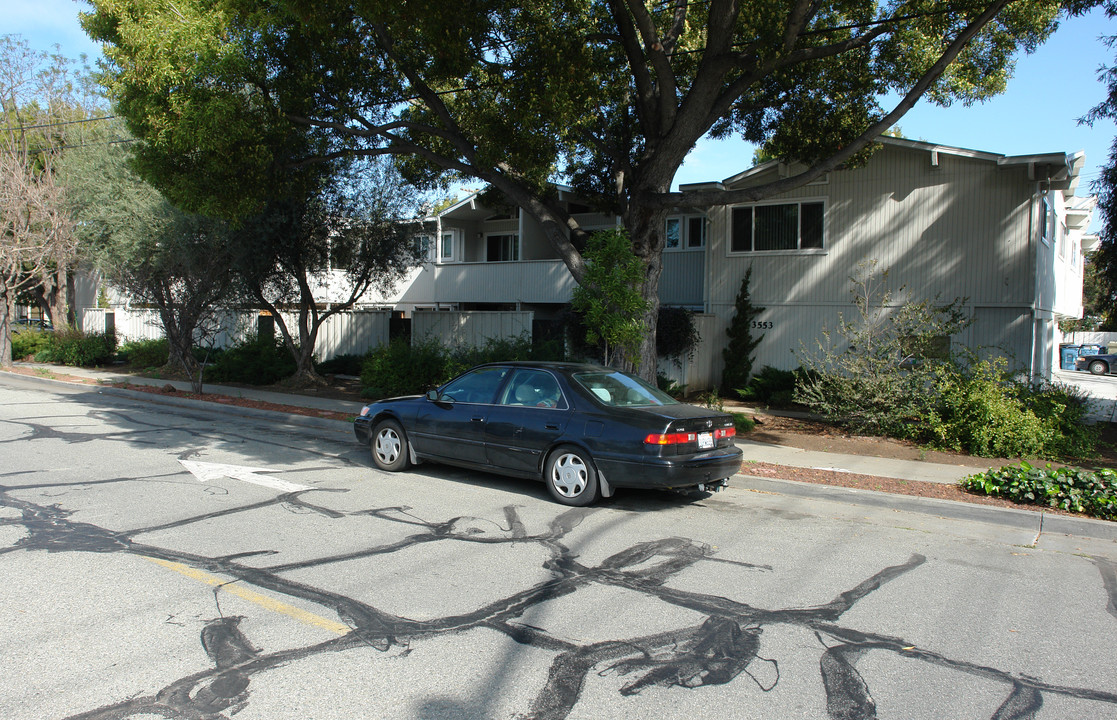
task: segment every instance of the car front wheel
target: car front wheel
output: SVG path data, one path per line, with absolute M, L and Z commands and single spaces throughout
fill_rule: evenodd
M 598 493 L 598 482 L 592 462 L 588 455 L 578 448 L 570 447 L 560 447 L 553 452 L 547 462 L 544 474 L 544 480 L 551 495 L 558 502 L 565 505 L 578 507 L 588 505 L 596 500 Z
M 1104 362 L 1100 360 L 1096 360 L 1090 363 L 1089 369 L 1092 374 L 1099 375 L 1105 375 L 1108 371 L 1108 365 Z
M 407 438 L 402 428 L 395 420 L 388 419 L 380 422 L 374 430 L 371 446 L 372 458 L 377 467 L 385 471 L 393 472 L 405 469 L 409 465 Z

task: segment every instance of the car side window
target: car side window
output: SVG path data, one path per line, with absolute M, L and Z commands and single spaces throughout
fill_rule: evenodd
M 565 409 L 567 405 L 557 381 L 554 376 L 547 372 L 538 370 L 521 368 L 517 370 L 503 392 L 500 402 L 502 405 Z
M 442 388 L 440 396 L 450 398 L 457 402 L 464 403 L 487 404 L 493 403 L 498 388 L 509 371 L 509 368 L 499 367 L 486 367 L 477 369 L 452 381 Z

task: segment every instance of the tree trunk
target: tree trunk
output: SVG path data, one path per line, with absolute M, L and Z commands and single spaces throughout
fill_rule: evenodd
M 257 292 L 257 299 L 267 306 L 273 314 L 286 346 L 296 364 L 296 370 L 286 382 L 294 387 L 307 387 L 325 384 L 325 380 L 316 371 L 313 364 L 313 352 L 320 323 L 316 313 L 309 309 L 308 303 L 314 302 L 309 286 L 300 277 L 300 286 L 303 288 L 301 306 L 298 318 L 299 343 L 296 344 L 291 330 L 277 308 L 266 300 L 261 292 Z
M 199 366 L 193 355 L 193 326 L 185 327 L 181 322 L 181 318 L 175 318 L 172 308 L 160 308 L 164 329 L 168 343 L 168 361 L 164 369 L 167 375 L 185 377 L 194 384 L 194 378 L 198 376 Z M 195 390 L 200 392 L 196 386 Z
M 661 274 L 665 234 L 666 210 L 649 208 L 633 204 L 625 214 L 623 219 L 633 245 L 633 252 L 645 264 L 645 273 L 640 293 L 647 304 L 643 319 L 645 331 L 638 354 L 638 366 L 632 369 L 643 379 L 654 385 L 656 381 L 658 358 L 656 350 L 656 336 L 659 305 L 658 287 Z
M 13 363 L 12 354 L 11 333 L 12 299 L 6 277 L 0 272 L 0 367 L 11 368 Z

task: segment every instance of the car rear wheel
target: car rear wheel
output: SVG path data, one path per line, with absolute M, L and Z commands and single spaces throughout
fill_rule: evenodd
M 380 422 L 376 427 L 374 431 L 371 444 L 372 458 L 374 462 L 380 469 L 391 472 L 402 470 L 409 466 L 408 447 L 406 436 L 401 426 L 394 420 L 387 419 Z
M 1089 364 L 1089 369 L 1092 374 L 1099 375 L 1105 375 L 1108 371 L 1108 365 L 1104 361 L 1096 360 Z
M 568 446 L 564 446 L 555 450 L 548 459 L 544 474 L 544 480 L 551 495 L 558 502 L 565 505 L 578 507 L 588 505 L 596 500 L 598 493 L 598 482 L 592 462 L 588 455 L 580 449 Z

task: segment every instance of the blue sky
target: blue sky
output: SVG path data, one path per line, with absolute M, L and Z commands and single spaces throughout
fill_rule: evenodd
M 1114 52 L 1099 39 L 1104 35 L 1117 35 L 1117 24 L 1097 10 L 1087 16 L 1065 20 L 1053 37 L 1033 54 L 1018 57 L 1016 72 L 1005 93 L 980 106 L 940 108 L 921 101 L 899 124 L 905 136 L 941 144 L 1010 155 L 1085 150 L 1087 160 L 1078 194 L 1085 194 L 1107 158 L 1116 130 L 1112 121 L 1099 122 L 1092 129 L 1076 122 L 1105 97 L 1105 88 L 1097 78 L 1098 67 L 1113 62 Z M 87 5 L 81 0 L 0 0 L 0 34 L 21 35 L 36 50 L 53 50 L 56 43 L 61 54 L 76 59 L 82 52 L 94 58 L 100 50 L 81 30 L 76 14 Z M 692 151 L 675 179 L 680 183 L 721 180 L 750 166 L 753 148 L 739 141 L 705 141 Z

